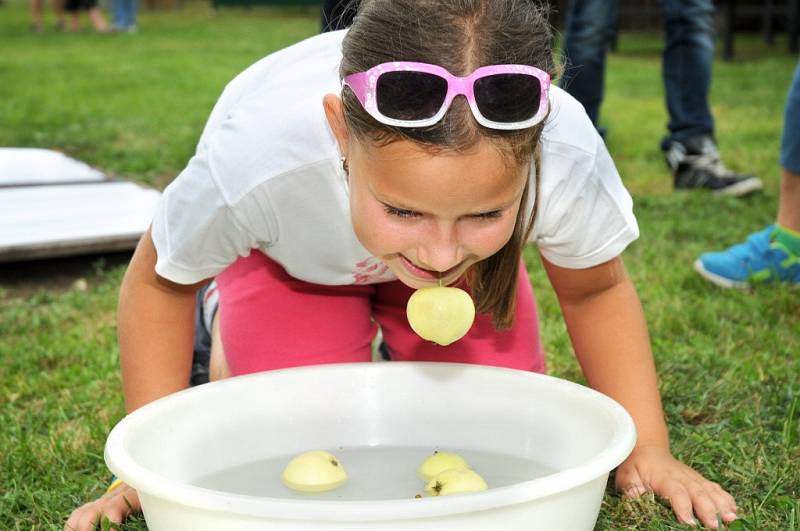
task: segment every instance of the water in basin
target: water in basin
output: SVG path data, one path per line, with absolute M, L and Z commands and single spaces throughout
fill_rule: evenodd
M 296 492 L 284 486 L 280 479 L 281 472 L 294 455 L 290 455 L 247 463 L 198 478 L 191 483 L 197 486 L 230 493 L 272 498 L 361 501 L 414 498 L 418 494 L 425 496 L 424 490 L 425 482 L 416 475 L 416 470 L 426 457 L 439 448 L 375 446 L 328 448 L 342 463 L 348 475 L 348 480 L 342 487 L 328 492 L 311 494 Z M 457 448 L 442 448 L 443 451 L 453 451 L 465 458 L 472 468 L 485 479 L 490 488 L 502 487 L 554 473 L 554 470 L 538 462 L 518 457 Z

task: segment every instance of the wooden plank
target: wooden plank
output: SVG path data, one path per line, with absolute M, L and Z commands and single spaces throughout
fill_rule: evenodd
M 158 191 L 142 187 L 133 183 L 108 181 L 78 185 L 40 186 L 27 186 L 12 188 L 0 188 L 0 262 L 46 257 L 132 249 L 151 221 L 160 195 Z
M 35 148 L 7 148 L 0 148 L 0 187 L 5 187 L 23 185 L 38 185 L 51 183 L 74 182 L 99 182 L 107 179 L 106 175 L 83 162 L 71 158 L 57 151 Z
M 34 245 L 14 248 L 0 249 L 0 264 L 12 262 L 45 259 L 102 253 L 122 252 L 134 249 L 142 234 L 122 236 L 100 240 L 94 237 L 85 241 L 55 242 L 51 244 L 39 246 Z

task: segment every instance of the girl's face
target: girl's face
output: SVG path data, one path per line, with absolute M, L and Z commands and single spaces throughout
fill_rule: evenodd
M 453 283 L 461 277 L 471 265 L 496 253 L 511 238 L 527 174 L 527 168 L 512 168 L 490 142 L 485 139 L 469 153 L 432 153 L 409 141 L 397 141 L 381 148 L 351 140 L 348 152 L 351 215 L 356 237 L 369 252 L 382 260 L 403 283 L 414 288 Z
M 468 153 L 432 153 L 413 142 L 401 140 L 382 147 L 360 142 L 347 134 L 339 98 L 328 94 L 324 103 L 326 115 L 349 167 L 350 202 L 352 222 L 357 238 L 372 255 L 379 258 L 406 285 L 417 288 L 453 284 L 474 264 L 496 253 L 511 237 L 525 184 L 528 179 L 529 166 L 511 165 L 488 140 L 483 140 Z

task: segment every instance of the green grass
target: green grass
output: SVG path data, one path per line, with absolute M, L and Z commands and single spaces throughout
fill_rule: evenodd
M 690 264 L 700 252 L 733 243 L 774 218 L 777 198 L 777 160 L 783 101 L 796 59 L 784 53 L 785 41 L 769 49 L 753 38 L 738 39 L 736 63 L 716 62 L 712 97 L 721 147 L 728 165 L 758 174 L 766 181 L 767 193 L 745 200 L 713 199 L 703 193 L 673 193 L 658 147 L 666 119 L 660 75 L 659 36 L 622 34 L 619 52 L 611 56 L 603 121 L 609 128 L 609 147 L 634 198 L 643 236 L 624 255 L 646 309 L 674 450 L 679 457 L 728 488 L 737 498 L 743 519 L 732 528 L 754 530 L 800 530 L 800 305 L 797 292 L 770 286 L 750 294 L 721 291 L 693 274 Z M 202 4 L 188 4 L 182 11 L 142 12 L 138 35 L 29 34 L 26 2 L 7 0 L 0 8 L 0 145 L 56 148 L 106 171 L 159 187 L 165 186 L 188 160 L 212 105 L 229 79 L 266 53 L 316 32 L 316 13 L 307 11 L 233 10 L 213 14 Z M 101 456 L 107 431 L 123 414 L 115 334 L 116 293 L 127 255 L 0 268 L 0 530 L 59 529 L 73 507 L 102 493 L 109 478 Z M 550 371 L 558 376 L 581 381 L 556 301 L 532 251 L 527 255 L 538 296 Z M 659 500 L 624 501 L 611 494 L 605 500 L 597 529 L 681 529 Z M 145 529 L 142 519 L 135 519 L 123 529 Z

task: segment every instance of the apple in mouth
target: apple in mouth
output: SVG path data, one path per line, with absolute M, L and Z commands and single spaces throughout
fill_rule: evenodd
M 448 345 L 462 338 L 472 326 L 475 315 L 475 306 L 469 294 L 460 288 L 438 286 L 419 289 L 412 294 L 407 303 L 407 318 L 412 329 L 422 338 L 444 346 Z

